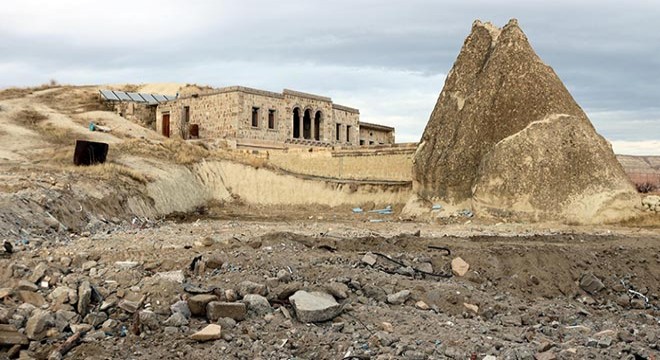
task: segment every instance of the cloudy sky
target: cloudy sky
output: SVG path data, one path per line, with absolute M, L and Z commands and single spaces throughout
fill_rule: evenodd
M 124 0 L 102 1 L 72 0 L 20 0 L 0 7 L 0 87 L 36 85 L 55 79 L 61 83 L 76 84 L 171 82 L 208 84 L 214 86 L 241 85 L 276 91 L 288 88 L 332 97 L 334 102 L 361 109 L 361 120 L 396 126 L 398 142 L 418 141 L 445 79 L 475 18 L 490 21 L 501 27 L 512 17 L 518 18 L 532 45 L 544 61 L 552 66 L 587 113 L 599 132 L 612 142 L 616 153 L 660 155 L 660 31 L 657 26 L 660 15 L 660 4 L 651 1 L 565 0 L 546 1 L 518 0 L 495 1 L 489 0 L 453 1 L 395 0 L 247 0 L 225 1 L 197 0 Z

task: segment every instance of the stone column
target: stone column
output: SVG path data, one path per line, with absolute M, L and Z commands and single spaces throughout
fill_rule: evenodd
M 315 131 L 315 116 L 311 116 L 311 113 L 310 116 L 310 124 L 311 122 L 310 131 L 310 137 L 312 140 L 316 140 Z

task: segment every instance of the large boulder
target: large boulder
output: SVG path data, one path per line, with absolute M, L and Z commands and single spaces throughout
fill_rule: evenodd
M 500 30 L 489 23 L 475 22 L 447 79 L 414 156 L 413 183 L 417 201 L 410 201 L 406 210 L 414 213 L 418 204 L 442 202 L 449 209 L 470 209 L 480 216 L 506 217 L 523 220 L 555 220 L 588 223 L 616 221 L 634 216 L 639 197 L 616 158 L 608 142 L 597 133 L 586 115 L 572 97 L 552 68 L 542 62 L 530 45 L 516 20 L 512 20 Z

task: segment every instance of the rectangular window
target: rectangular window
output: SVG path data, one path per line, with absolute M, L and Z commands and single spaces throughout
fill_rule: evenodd
M 252 122 L 251 120 L 252 127 L 258 127 L 259 125 L 258 121 L 259 117 L 259 108 L 257 107 L 252 107 Z
M 340 139 L 340 134 L 341 124 L 336 124 L 336 141 L 339 141 Z
M 349 143 L 351 142 L 350 137 L 350 133 L 351 127 L 352 126 L 348 125 L 346 127 L 346 142 Z
M 270 109 L 268 113 L 268 129 L 274 129 L 275 127 L 275 110 L 271 109 Z

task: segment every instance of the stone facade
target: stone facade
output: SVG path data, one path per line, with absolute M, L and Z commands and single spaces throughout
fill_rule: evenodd
M 286 89 L 281 93 L 272 92 L 236 86 L 198 93 L 187 93 L 174 100 L 158 105 L 156 112 L 156 130 L 166 136 L 187 139 L 193 137 L 205 139 L 229 139 L 286 143 L 301 143 L 307 145 L 332 145 L 357 146 L 360 142 L 359 110 L 348 107 L 334 104 L 330 98 Z M 393 128 L 391 140 L 393 144 Z
M 395 136 L 394 132 L 394 128 L 386 126 L 375 124 L 360 122 L 360 128 L 359 141 L 360 145 L 379 145 L 394 144 L 394 140 Z
M 132 102 L 113 102 L 112 109 L 120 116 L 151 129 L 155 129 L 156 121 L 156 107 L 157 106 Z

